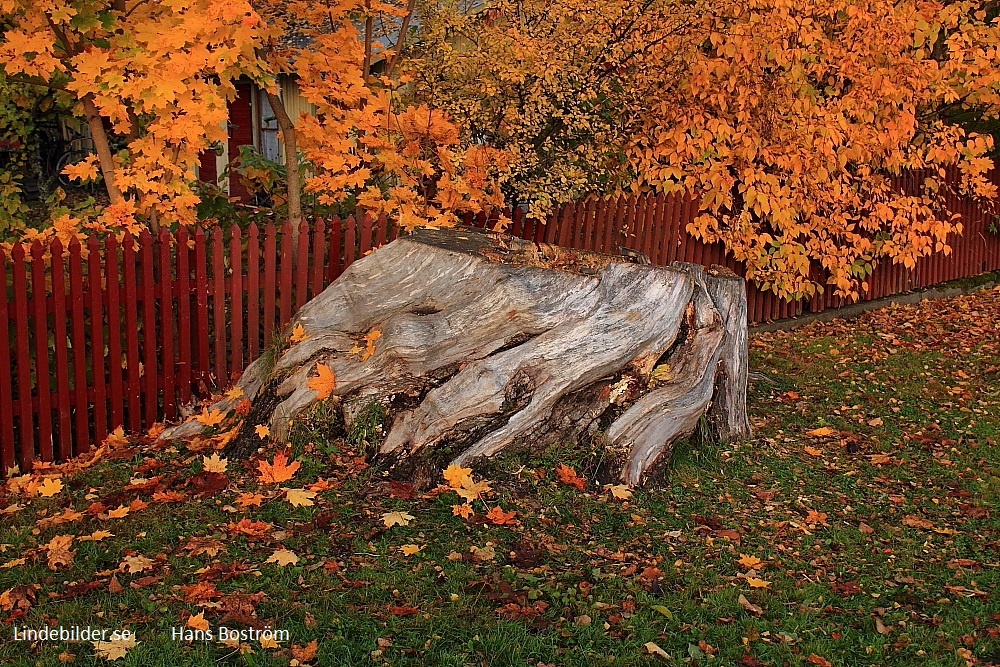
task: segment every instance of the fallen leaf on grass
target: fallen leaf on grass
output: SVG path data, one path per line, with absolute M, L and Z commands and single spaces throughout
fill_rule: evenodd
M 757 577 L 748 577 L 746 580 L 749 586 L 753 588 L 766 588 L 770 586 L 772 582 L 767 581 Z
M 113 537 L 115 535 L 109 531 L 101 530 L 97 530 L 89 535 L 84 536 L 77 539 L 80 541 L 93 541 L 97 542 L 109 537 Z
M 56 535 L 46 544 L 41 547 L 47 551 L 47 557 L 48 567 L 53 570 L 60 566 L 64 566 L 68 567 L 72 565 L 74 556 L 76 552 L 69 549 L 74 539 L 74 535 Z
M 765 611 L 760 607 L 750 602 L 744 595 L 740 594 L 738 598 L 739 603 L 743 609 L 755 615 L 761 616 Z
M 108 660 L 113 661 L 123 658 L 129 650 L 135 647 L 139 642 L 135 639 L 134 635 L 127 639 L 119 639 L 108 641 L 96 641 L 92 642 L 97 656 Z
M 186 626 L 195 630 L 203 631 L 207 631 L 210 626 L 208 621 L 204 617 L 204 612 L 200 612 L 199 614 L 190 616 L 187 621 Z
M 826 659 L 816 654 L 810 654 L 807 659 L 807 662 L 817 665 L 819 667 L 833 667 L 832 663 Z
M 811 456 L 816 457 L 820 457 L 823 453 L 822 449 L 807 446 L 804 447 L 804 451 Z
M 251 506 L 260 506 L 264 498 L 261 494 L 248 492 L 244 492 L 234 500 L 237 504 L 244 508 Z
M 668 660 L 672 659 L 671 658 L 670 654 L 665 651 L 659 646 L 651 641 L 644 644 L 644 647 L 648 653 L 652 655 L 656 655 L 664 659 Z
M 126 556 L 123 560 L 119 568 L 130 574 L 141 572 L 152 568 L 153 561 L 145 556 L 138 555 L 136 556 Z
M 615 499 L 627 500 L 631 498 L 633 494 L 628 485 L 621 484 L 619 485 L 609 485 L 607 488 Z
M 124 505 L 120 505 L 117 509 L 112 510 L 107 513 L 107 517 L 115 519 L 124 518 L 130 511 L 129 507 Z
M 935 529 L 935 524 L 934 522 L 915 515 L 907 515 L 903 518 L 902 523 L 907 526 L 924 529 Z
M 225 473 L 228 463 L 227 459 L 220 458 L 217 452 L 211 455 L 213 456 L 202 456 L 203 466 L 203 470 L 207 472 L 220 473 Z
M 300 463 L 297 460 L 288 465 L 288 458 L 285 450 L 276 452 L 273 464 L 263 460 L 258 463 L 258 469 L 260 473 L 258 480 L 263 483 L 278 483 L 286 481 L 290 479 L 300 467 Z
M 737 562 L 742 566 L 749 569 L 756 569 L 763 561 L 755 556 L 743 554 L 741 553 L 739 558 Z
M 282 567 L 295 564 L 299 561 L 299 557 L 293 552 L 286 549 L 282 549 L 274 552 L 264 563 L 274 563 Z
M 485 516 L 487 520 L 496 525 L 507 525 L 515 523 L 514 518 L 516 515 L 516 511 L 505 512 L 501 507 L 497 506 L 490 509 Z
M 820 427 L 806 432 L 805 435 L 812 437 L 824 437 L 832 435 L 835 433 L 834 429 L 827 427 Z
M 388 529 L 395 525 L 407 526 L 415 517 L 404 512 L 396 511 L 383 514 L 381 518 L 384 524 Z
M 422 548 L 421 546 L 414 544 L 408 544 L 398 547 L 399 551 L 403 553 L 406 556 L 410 556 L 415 554 L 419 552 Z
M 464 519 L 468 519 L 474 512 L 474 511 L 471 505 L 467 503 L 463 504 L 457 504 L 452 506 L 452 514 L 455 516 L 460 516 Z
M 561 482 L 567 485 L 575 487 L 581 492 L 585 490 L 586 480 L 578 475 L 574 468 L 561 463 L 555 469 L 556 475 Z
M 318 650 L 318 641 L 314 639 L 309 643 L 303 647 L 298 645 L 292 645 L 291 652 L 294 659 L 299 661 L 299 663 L 305 663 L 312 660 L 316 657 Z
M 293 506 L 298 507 L 314 506 L 313 500 L 317 494 L 315 491 L 308 491 L 304 489 L 286 489 L 285 499 Z
M 43 497 L 49 497 L 53 496 L 63 489 L 63 485 L 60 479 L 56 478 L 47 478 L 37 488 L 38 493 Z

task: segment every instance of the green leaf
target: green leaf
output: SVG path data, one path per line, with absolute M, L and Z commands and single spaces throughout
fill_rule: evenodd
M 650 608 L 671 620 L 673 620 L 673 615 L 670 610 L 666 607 L 662 605 L 654 605 Z

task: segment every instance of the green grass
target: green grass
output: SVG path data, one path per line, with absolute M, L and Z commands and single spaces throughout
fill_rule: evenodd
M 474 504 L 479 518 L 493 505 L 518 512 L 516 525 L 493 525 L 453 516 L 454 492 L 413 495 L 356 456 L 384 418 L 372 410 L 356 434 L 344 434 L 329 409 L 320 408 L 296 426 L 291 449 L 301 466 L 290 481 L 258 485 L 255 460 L 230 464 L 228 488 L 208 498 L 191 498 L 205 451 L 154 448 L 150 438 L 112 450 L 124 457 L 63 475 L 64 489 L 49 499 L 3 490 L 0 507 L 23 506 L 0 516 L 0 563 L 26 561 L 0 571 L 0 665 L 48 665 L 105 663 L 90 644 L 9 642 L 13 626 L 80 625 L 135 631 L 140 642 L 115 665 L 289 665 L 297 647 L 317 641 L 316 665 L 743 665 L 986 665 L 1000 663 L 1000 447 L 1000 291 L 877 311 L 850 323 L 815 324 L 791 333 L 760 334 L 751 341 L 752 367 L 770 378 L 750 386 L 753 440 L 730 446 L 682 443 L 662 479 L 623 502 L 590 482 L 585 494 L 558 481 L 552 468 L 565 462 L 590 477 L 595 459 L 586 452 L 546 452 L 533 459 L 502 457 L 475 473 L 490 479 L 495 493 Z M 289 632 L 291 640 L 273 648 L 170 640 L 170 630 L 201 611 L 214 628 L 268 624 Z M 73 564 L 50 569 L 42 546 L 58 535 L 86 536 L 99 529 L 115 534 L 98 542 L 73 541 Z M 321 476 L 330 482 L 309 507 L 292 507 L 279 489 L 308 487 Z M 137 498 L 150 504 L 119 519 L 101 518 L 97 500 L 112 509 Z M 261 537 L 233 534 L 226 526 L 245 518 L 272 524 Z M 216 556 L 183 549 L 193 535 L 218 540 Z M 84 515 L 65 524 L 38 527 L 35 523 L 70 507 Z M 160 487 L 120 493 L 131 478 L 158 476 Z M 300 561 L 284 568 L 264 561 L 281 548 L 293 551 Z M 386 528 L 381 516 L 397 510 L 414 516 L 409 525 Z M 241 507 L 235 500 L 243 492 L 264 494 L 261 506 Z M 150 559 L 148 569 L 130 574 L 123 563 L 138 555 Z M 155 502 L 154 490 L 185 493 L 185 502 Z M 761 559 L 754 572 L 739 561 L 743 554 Z M 653 642 L 671 657 L 651 655 L 646 642 Z M 407 557 L 398 547 L 413 544 L 422 549 Z M 824 425 L 832 434 L 806 435 Z M 768 584 L 751 587 L 748 574 Z

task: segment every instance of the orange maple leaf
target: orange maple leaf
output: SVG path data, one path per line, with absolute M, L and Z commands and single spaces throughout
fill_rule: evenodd
M 464 519 L 468 519 L 474 512 L 474 511 L 471 505 L 467 503 L 462 504 L 457 504 L 452 506 L 452 512 L 454 516 L 460 516 Z
M 332 369 L 323 364 L 317 363 L 316 367 L 317 373 L 317 377 L 311 378 L 306 385 L 317 393 L 316 400 L 323 400 L 329 397 L 335 388 L 336 384 L 335 375 Z
M 227 526 L 228 531 L 235 534 L 241 533 L 251 537 L 261 537 L 271 528 L 271 524 L 261 521 L 253 521 L 248 518 L 244 518 L 236 523 L 230 522 Z
M 516 515 L 516 511 L 505 512 L 501 507 L 497 506 L 490 509 L 485 516 L 491 523 L 498 525 L 507 525 L 515 523 L 514 518 Z
M 220 424 L 225 419 L 225 413 L 217 409 L 207 410 L 209 409 L 203 409 L 202 413 L 195 416 L 195 419 L 202 424 L 209 427 Z
M 258 479 L 263 483 L 280 483 L 289 480 L 301 466 L 297 460 L 287 465 L 288 457 L 283 449 L 275 454 L 274 461 L 272 465 L 263 460 L 258 463 L 258 469 L 260 472 Z
M 580 492 L 585 490 L 586 480 L 578 475 L 574 469 L 564 464 L 559 464 L 555 469 L 557 476 L 562 483 L 577 488 Z

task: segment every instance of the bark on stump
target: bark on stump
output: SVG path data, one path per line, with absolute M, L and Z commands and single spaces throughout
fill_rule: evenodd
M 751 432 L 746 411 L 747 331 L 744 281 L 724 269 L 705 271 L 701 266 L 677 263 L 667 267 L 631 263 L 627 258 L 528 242 L 482 231 L 420 229 L 383 247 L 351 265 L 341 277 L 299 311 L 287 331 L 300 323 L 308 337 L 291 345 L 286 331 L 281 351 L 262 356 L 247 369 L 239 382 L 243 397 L 219 401 L 213 408 L 229 411 L 244 397 L 252 400 L 250 412 L 226 454 L 249 456 L 260 444 L 253 427 L 266 422 L 274 439 L 285 439 L 296 416 L 316 401 L 316 392 L 306 385 L 320 362 L 335 371 L 335 396 L 348 429 L 360 410 L 375 400 L 387 408 L 387 433 L 377 452 L 403 471 L 427 462 L 434 465 L 465 464 L 510 448 L 536 448 L 589 436 L 600 440 L 607 449 L 608 477 L 635 486 L 656 463 L 668 460 L 675 443 L 702 428 L 716 441 L 741 440 Z M 203 428 L 196 420 L 167 430 L 161 438 L 188 437 Z M 373 354 L 365 360 L 356 351 L 365 334 L 380 330 Z

